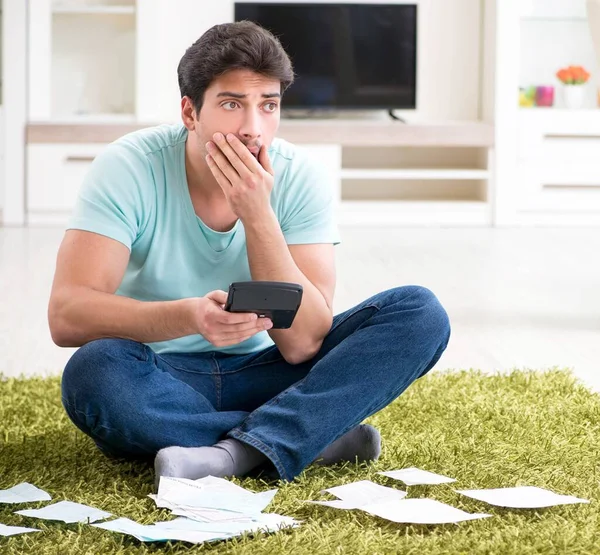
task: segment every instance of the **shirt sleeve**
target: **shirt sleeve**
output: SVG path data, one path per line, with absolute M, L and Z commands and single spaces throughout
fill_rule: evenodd
M 67 228 L 94 232 L 119 241 L 130 250 L 148 221 L 148 215 L 151 205 L 150 192 L 152 181 L 149 163 L 143 153 L 128 145 L 114 143 L 110 145 L 99 154 L 92 163 L 79 192 L 78 198 Z
M 288 168 L 285 176 L 286 190 L 281 228 L 287 244 L 306 244 L 325 243 L 340 244 L 340 239 L 335 214 L 334 187 L 325 170 L 303 153 L 297 151 Z

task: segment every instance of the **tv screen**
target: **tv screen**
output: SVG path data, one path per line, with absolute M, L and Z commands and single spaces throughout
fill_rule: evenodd
M 255 3 L 235 2 L 235 21 L 250 20 L 266 28 L 278 37 L 293 63 L 297 81 L 284 94 L 283 108 L 313 109 L 328 108 L 351 109 L 391 109 L 398 108 L 411 109 L 416 107 L 416 48 L 417 8 L 416 4 L 387 4 Z

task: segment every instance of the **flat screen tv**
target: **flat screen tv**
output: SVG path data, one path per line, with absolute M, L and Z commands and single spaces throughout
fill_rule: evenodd
M 236 2 L 235 7 L 235 21 L 251 20 L 268 29 L 279 38 L 293 63 L 297 81 L 286 91 L 283 100 L 283 109 L 416 109 L 416 76 L 417 4 L 328 3 Z

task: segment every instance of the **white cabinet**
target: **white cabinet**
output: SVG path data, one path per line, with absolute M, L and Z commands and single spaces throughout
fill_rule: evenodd
M 65 224 L 74 206 L 80 187 L 92 161 L 105 145 L 99 144 L 30 144 L 27 148 L 27 193 L 28 219 L 30 224 Z
M 597 156 L 600 151 L 600 111 L 575 111 L 557 110 L 545 112 L 524 110 L 519 113 L 519 138 L 517 152 L 517 170 L 519 177 L 520 194 L 518 198 L 518 210 L 529 214 L 533 220 L 536 215 L 546 222 L 550 214 L 554 214 L 558 223 L 575 224 L 600 222 L 600 164 Z

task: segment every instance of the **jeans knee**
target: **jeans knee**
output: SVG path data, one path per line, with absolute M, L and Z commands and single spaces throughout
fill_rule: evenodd
M 119 372 L 124 360 L 131 357 L 147 359 L 146 347 L 142 344 L 133 341 L 122 339 L 99 339 L 85 344 L 76 351 L 67 363 L 62 375 L 62 392 L 63 402 L 68 401 L 72 403 L 76 400 L 83 401 L 91 394 L 96 398 L 102 395 L 106 388 L 113 387 L 120 382 L 115 377 L 114 373 Z
M 409 286 L 401 287 L 392 290 L 396 297 L 402 300 L 404 307 L 418 311 L 418 316 L 415 323 L 421 328 L 421 333 L 429 337 L 437 339 L 440 342 L 447 342 L 450 335 L 451 328 L 449 316 L 436 295 L 429 289 L 422 286 L 413 285 Z
M 424 287 L 418 286 L 419 298 L 422 299 L 425 315 L 426 325 L 430 328 L 432 333 L 443 338 L 449 337 L 451 327 L 449 317 L 445 309 L 435 294 L 430 290 Z

